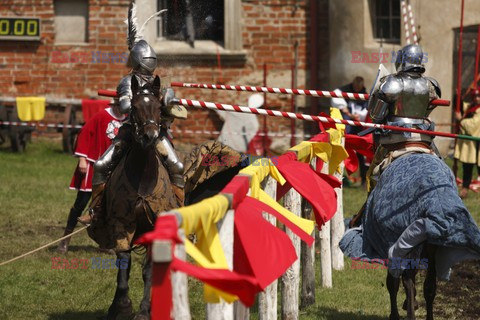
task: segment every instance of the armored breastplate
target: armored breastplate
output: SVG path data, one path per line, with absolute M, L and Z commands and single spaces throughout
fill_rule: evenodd
M 403 83 L 403 89 L 399 94 L 397 99 L 393 104 L 389 119 L 394 119 L 391 117 L 418 118 L 426 118 L 429 112 L 428 108 L 429 104 L 429 82 L 426 78 L 420 77 L 414 77 L 404 74 L 400 76 Z

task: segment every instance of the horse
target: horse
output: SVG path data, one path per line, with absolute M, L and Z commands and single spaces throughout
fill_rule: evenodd
M 105 214 L 92 224 L 88 234 L 103 248 L 115 248 L 118 268 L 116 291 L 106 317 L 109 320 L 132 313 L 132 303 L 128 294 L 129 289 L 128 282 L 131 266 L 131 252 L 134 241 L 143 234 L 153 230 L 157 214 L 182 206 L 182 200 L 172 188 L 167 170 L 163 165 L 162 158 L 156 147 L 156 142 L 163 136 L 160 127 L 161 116 L 160 105 L 160 80 L 157 75 L 152 85 L 140 87 L 136 79 L 132 76 L 132 107 L 130 118 L 133 127 L 129 150 L 113 171 L 106 185 L 103 204 Z M 245 164 L 245 157 L 224 145 L 214 142 L 197 146 L 185 161 L 185 194 L 187 204 L 196 202 L 211 194 L 218 193 Z M 144 281 L 144 292 L 139 311 L 134 320 L 150 319 L 150 294 L 152 265 L 150 256 L 147 252 L 142 268 L 142 277 Z M 231 167 L 225 166 L 208 167 L 202 166 L 203 156 L 220 156 L 238 157 L 240 165 L 232 162 Z
M 480 230 L 458 195 L 458 191 L 452 171 L 437 155 L 425 153 L 411 153 L 395 159 L 381 174 L 375 187 L 368 197 L 360 226 L 347 230 L 340 242 L 340 247 L 346 256 L 372 262 L 388 261 L 387 288 L 390 295 L 391 310 L 389 320 L 400 319 L 396 299 L 401 277 L 407 296 L 404 307 L 407 311 L 407 319 L 415 319 L 415 276 L 419 269 L 426 269 L 426 279 L 424 283 L 424 295 L 428 320 L 433 320 L 433 303 L 435 298 L 437 278 L 448 281 L 450 269 L 454 264 L 463 260 L 480 258 Z M 424 261 L 423 267 L 417 263 L 409 264 L 416 261 Z M 395 260 L 400 261 L 397 265 L 393 264 Z

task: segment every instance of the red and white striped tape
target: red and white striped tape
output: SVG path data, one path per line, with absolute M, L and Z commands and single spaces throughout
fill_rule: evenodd
M 251 108 L 243 106 L 232 105 L 185 99 L 175 99 L 178 101 L 171 101 L 177 104 L 199 108 L 215 110 L 220 110 L 256 114 L 287 118 L 318 122 L 333 124 L 344 124 L 354 126 L 359 126 L 367 128 L 375 128 L 394 131 L 416 133 L 434 136 L 453 138 L 458 138 L 477 141 L 480 138 L 441 132 L 415 129 L 381 124 L 361 122 L 361 121 L 337 119 L 328 117 L 310 115 L 273 110 Z
M 406 2 L 405 0 L 401 0 L 401 6 L 403 18 L 405 34 L 405 39 L 407 44 L 411 44 L 409 29 L 407 13 L 407 7 Z
M 410 21 L 411 31 L 412 29 L 413 42 L 414 44 L 418 44 L 418 39 L 417 35 L 416 30 L 414 19 L 411 5 L 409 4 L 408 3 L 407 10 L 408 8 L 408 13 Z
M 75 128 L 79 129 L 82 128 L 82 125 L 68 125 L 60 124 L 46 123 L 26 122 L 5 121 L 0 121 L 0 125 L 13 126 L 35 127 L 59 128 Z
M 171 87 L 183 87 L 190 88 L 211 89 L 237 91 L 262 92 L 269 93 L 276 93 L 300 95 L 320 97 L 331 98 L 345 98 L 353 100 L 362 100 L 364 101 L 369 99 L 369 94 L 353 93 L 341 92 L 339 94 L 333 91 L 325 91 L 301 89 L 277 88 L 263 87 L 253 86 L 231 85 L 205 84 L 192 83 L 172 82 Z M 449 106 L 451 101 L 445 100 L 437 99 L 430 102 L 431 105 L 444 106 Z M 102 95 L 111 96 L 117 93 L 104 90 L 99 90 L 99 94 Z
M 344 98 L 354 100 L 368 100 L 368 94 L 356 93 L 352 93 L 342 92 L 339 94 L 333 91 L 310 90 L 306 89 L 273 88 L 267 87 L 252 86 L 230 85 L 202 84 L 174 82 L 170 83 L 172 87 L 180 87 L 195 88 L 212 89 L 238 91 L 261 92 L 266 93 L 289 94 L 311 96 L 317 97 L 334 98 Z
M 4 121 L 0 121 L 0 125 L 11 126 L 38 127 L 59 128 L 72 128 L 81 129 L 83 125 L 72 125 L 54 124 L 40 123 L 18 122 Z M 223 131 L 212 130 L 198 130 L 182 129 L 177 128 L 168 131 L 178 134 L 203 135 L 219 135 Z M 277 137 L 289 137 L 293 136 L 289 133 L 283 132 L 259 132 L 255 134 L 260 136 Z M 242 132 L 230 131 L 225 131 L 224 134 L 236 135 L 243 136 L 247 136 L 247 134 Z M 293 137 L 302 138 L 307 138 L 312 136 L 309 134 L 297 134 Z

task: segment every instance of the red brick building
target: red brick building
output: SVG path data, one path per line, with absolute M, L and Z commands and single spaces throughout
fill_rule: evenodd
M 292 67 L 296 60 L 297 86 L 305 88 L 328 88 L 329 61 L 328 34 L 328 0 L 228 0 L 212 1 L 194 0 L 193 15 L 195 19 L 197 14 L 205 16 L 201 23 L 216 20 L 215 35 L 210 38 L 202 32 L 202 25 L 195 21 L 195 28 L 198 35 L 193 48 L 185 42 L 174 37 L 170 26 L 154 21 L 146 26 L 145 38 L 156 49 L 160 65 L 156 72 L 162 77 L 164 85 L 171 81 L 263 85 L 264 65 L 267 64 L 267 85 L 278 87 L 291 87 Z M 12 97 L 30 95 L 66 98 L 87 98 L 95 96 L 97 89 L 115 89 L 120 78 L 129 72 L 126 66 L 126 26 L 123 22 L 127 16 L 129 0 L 5 0 L 0 3 L 0 95 Z M 40 18 L 39 37 L 34 41 L 22 38 L 6 39 L 1 37 L 7 30 L 8 24 L 5 19 L 18 17 Z M 186 89 L 177 88 L 177 97 L 246 105 L 248 94 L 244 93 Z M 190 109 L 189 120 L 176 121 L 176 128 L 198 130 L 219 130 L 222 124 L 214 112 Z M 169 23 L 174 26 L 179 23 L 174 16 L 181 0 L 172 1 L 154 0 L 136 0 L 139 8 L 138 16 L 141 24 L 151 14 L 163 6 L 169 6 Z M 268 95 L 267 106 L 289 111 L 291 107 L 290 97 L 284 96 Z M 269 132 L 289 131 L 290 120 L 268 119 Z M 317 112 L 319 107 L 315 103 L 298 97 L 296 103 L 300 111 Z M 197 142 L 214 136 L 182 136 L 177 134 L 177 139 Z M 210 15 L 201 10 L 201 3 L 213 4 L 215 12 Z M 11 24 L 20 34 L 23 25 Z M 25 30 L 35 31 L 33 25 Z

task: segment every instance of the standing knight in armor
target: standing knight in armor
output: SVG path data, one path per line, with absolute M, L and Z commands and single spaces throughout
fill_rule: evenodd
M 419 45 L 408 45 L 398 51 L 395 64 L 397 70 L 397 74 L 388 75 L 380 80 L 380 86 L 373 93 L 368 105 L 369 115 L 373 122 L 396 126 L 427 130 L 434 130 L 434 124 L 428 117 L 436 106 L 429 104 L 432 100 L 440 98 L 441 94 L 440 86 L 436 80 L 422 75 L 425 71 L 423 63 L 423 51 Z M 414 152 L 429 153 L 437 153 L 432 136 L 423 134 L 403 132 L 395 132 L 382 130 L 375 133 L 375 140 L 378 147 L 373 164 L 370 169 L 370 175 L 377 176 L 382 172 L 390 162 L 402 155 Z
M 143 28 L 138 29 L 135 16 L 135 0 L 129 6 L 128 21 L 128 35 L 127 40 L 129 52 L 128 66 L 132 68 L 131 72 L 121 80 L 117 88 L 117 93 L 120 113 L 125 114 L 130 113 L 132 96 L 131 85 L 132 77 L 136 77 L 139 85 L 152 84 L 155 78 L 154 73 L 157 66 L 157 57 L 155 51 L 146 41 L 142 39 L 141 32 Z M 92 199 L 88 215 L 84 215 L 77 220 L 84 224 L 90 224 L 94 218 L 101 214 L 102 208 L 102 201 L 105 185 L 110 175 L 128 150 L 132 136 L 132 127 L 128 119 L 121 127 L 117 136 L 112 144 L 94 164 L 94 174 L 92 180 Z M 162 111 L 161 136 L 156 146 L 157 150 L 165 157 L 164 163 L 169 173 L 170 179 L 175 192 L 179 198 L 183 198 L 184 179 L 183 174 L 184 168 L 183 164 L 179 159 L 168 137 L 168 129 L 175 118 L 186 119 L 187 111 L 183 106 L 173 105 L 171 101 L 175 99 L 173 88 L 164 88 L 162 92 Z

